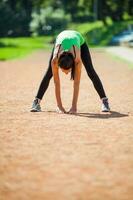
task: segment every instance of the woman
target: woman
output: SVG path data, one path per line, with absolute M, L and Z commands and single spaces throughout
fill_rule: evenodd
M 73 114 L 77 113 L 77 104 L 79 91 L 79 87 L 81 74 L 81 66 L 83 62 L 83 66 L 84 65 L 88 75 L 93 83 L 94 86 L 102 102 L 102 111 L 105 112 L 109 112 L 110 110 L 108 100 L 108 98 L 107 98 L 101 82 L 98 76 L 93 67 L 90 54 L 89 49 L 83 37 L 79 32 L 72 30 L 65 30 L 58 35 L 49 61 L 49 65 L 47 70 L 41 83 L 36 97 L 33 103 L 31 110 L 31 112 L 37 112 L 41 111 L 40 102 L 44 94 L 48 87 L 50 80 L 53 75 L 55 87 L 55 94 L 57 102 L 57 109 L 59 113 L 66 113 L 64 106 L 63 108 L 60 92 L 60 87 L 59 68 L 61 69 L 63 73 L 67 74 L 71 71 L 71 79 L 73 79 L 74 84 L 72 105 L 68 113 Z

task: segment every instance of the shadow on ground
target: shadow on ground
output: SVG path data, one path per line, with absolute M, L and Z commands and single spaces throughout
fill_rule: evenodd
M 112 118 L 116 118 L 127 117 L 130 115 L 121 113 L 114 111 L 109 111 L 111 112 L 103 113 L 87 113 L 81 112 L 74 115 L 76 116 L 81 117 L 96 118 L 105 119 Z M 56 111 L 44 111 L 42 112 L 56 113 Z M 71 113 L 70 115 L 72 115 Z
M 130 116 L 127 114 L 125 114 L 114 111 L 110 111 L 109 113 L 77 113 L 76 115 L 81 117 L 96 118 L 104 119 L 111 118 L 117 118 Z

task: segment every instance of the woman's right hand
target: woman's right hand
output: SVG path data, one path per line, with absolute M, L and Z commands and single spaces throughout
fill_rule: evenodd
M 57 106 L 56 112 L 60 114 L 67 113 L 63 107 L 61 107 Z

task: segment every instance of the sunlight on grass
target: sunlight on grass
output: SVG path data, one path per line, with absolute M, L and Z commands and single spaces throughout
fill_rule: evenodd
M 129 24 L 133 24 L 133 20 L 121 22 L 117 22 L 113 23 L 109 18 L 108 20 L 108 25 L 105 26 L 102 21 L 75 24 L 76 23 L 70 23 L 68 27 L 68 29 L 74 30 L 78 31 L 85 37 L 86 41 L 90 47 L 102 47 L 107 46 L 109 45 L 111 40 L 114 35 L 126 29 L 131 25 Z M 50 50 L 52 46 L 51 41 L 56 38 L 56 34 L 52 36 L 39 37 L 19 38 L 0 38 L 0 60 L 5 60 L 23 57 L 24 56 L 38 49 Z
M 69 28 L 72 29 L 73 29 L 80 32 L 82 34 L 84 34 L 91 30 L 96 29 L 94 28 L 99 28 L 103 26 L 103 23 L 100 21 L 96 22 L 91 23 L 93 22 L 88 23 L 78 24 L 71 24 Z
M 85 37 L 86 41 L 87 42 L 89 46 L 94 47 L 96 46 L 97 47 L 99 46 L 100 47 L 109 45 L 111 40 L 114 35 L 124 30 L 129 28 L 131 23 L 132 24 L 133 24 L 133 20 L 126 21 L 122 22 L 117 22 L 113 23 L 109 18 L 107 22 L 108 25 L 105 26 L 103 23 L 104 22 L 99 21 L 91 23 L 75 24 L 71 24 L 69 28 L 70 29 L 74 29 L 80 32 Z
M 32 52 L 37 49 L 44 49 L 49 50 L 51 46 L 50 44 L 51 38 L 52 37 L 38 37 L 34 38 L 30 37 L 32 38 L 0 38 L 0 60 L 4 60 L 18 58 L 22 57 Z

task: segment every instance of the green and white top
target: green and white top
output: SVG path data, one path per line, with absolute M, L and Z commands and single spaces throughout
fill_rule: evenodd
M 63 31 L 57 36 L 55 46 L 60 45 L 61 45 L 64 51 L 66 51 L 70 50 L 73 45 L 78 47 L 80 50 L 81 45 L 84 44 L 85 40 L 82 35 L 78 32 L 73 30 L 67 30 Z

